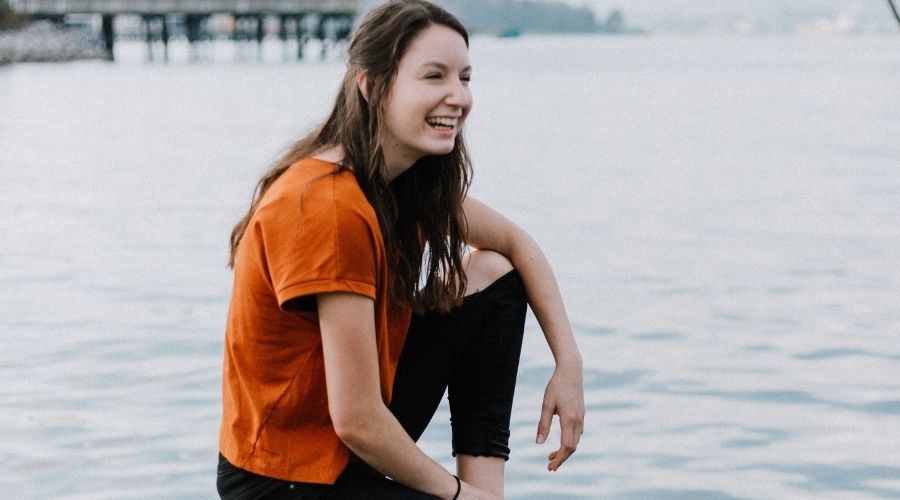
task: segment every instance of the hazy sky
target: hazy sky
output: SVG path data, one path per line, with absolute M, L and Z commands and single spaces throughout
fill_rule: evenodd
M 624 13 L 626 25 L 655 32 L 734 31 L 737 26 L 754 26 L 756 31 L 789 31 L 798 25 L 816 23 L 849 24 L 855 30 L 888 32 L 900 30 L 891 12 L 887 0 L 559 0 L 571 5 L 592 7 L 598 20 L 604 21 L 609 13 L 617 9 Z M 381 2 L 378 0 L 361 0 L 364 8 Z M 485 0 L 467 0 L 479 3 Z
M 726 27 L 742 20 L 775 26 L 842 18 L 851 20 L 857 24 L 882 29 L 898 29 L 891 13 L 887 0 L 565 0 L 568 4 L 592 6 L 600 19 L 616 8 L 624 13 L 627 24 L 654 30 L 659 29 L 692 28 L 698 29 L 707 28 Z

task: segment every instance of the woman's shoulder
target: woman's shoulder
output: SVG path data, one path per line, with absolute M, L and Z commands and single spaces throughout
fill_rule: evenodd
M 297 161 L 289 166 L 285 171 L 272 185 L 268 191 L 266 198 L 274 199 L 278 198 L 308 195 L 311 191 L 320 195 L 325 194 L 333 189 L 336 184 L 344 184 L 347 180 L 345 169 L 338 163 L 328 161 L 313 157 L 308 157 Z
M 277 210 L 303 207 L 308 212 L 324 212 L 334 210 L 339 212 L 347 210 L 368 212 L 371 207 L 351 171 L 337 163 L 316 157 L 308 157 L 293 163 L 269 189 L 260 204 L 260 208 Z

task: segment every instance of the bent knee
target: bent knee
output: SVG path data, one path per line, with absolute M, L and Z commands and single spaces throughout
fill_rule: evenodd
M 470 295 L 486 288 L 492 283 L 514 269 L 513 265 L 506 257 L 499 253 L 489 250 L 474 250 L 468 257 L 466 264 L 465 271 L 467 280 L 466 295 Z

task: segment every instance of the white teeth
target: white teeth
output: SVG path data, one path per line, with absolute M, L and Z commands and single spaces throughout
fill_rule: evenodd
M 431 125 L 436 126 L 455 127 L 458 122 L 458 118 L 436 117 L 432 117 L 425 120 Z

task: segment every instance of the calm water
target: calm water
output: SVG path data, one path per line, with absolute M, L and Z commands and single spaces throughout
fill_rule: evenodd
M 533 319 L 529 323 L 514 414 L 507 488 L 510 498 L 900 498 L 900 36 L 852 38 L 475 38 L 473 45 L 475 107 L 468 130 L 476 164 L 475 193 L 532 232 L 555 265 L 586 362 L 587 426 L 578 452 L 558 474 L 543 470 L 551 446 L 532 444 L 544 384 L 553 362 Z M 121 43 L 118 63 L 87 62 L 0 68 L 0 430 L 0 491 L 5 498 L 212 498 L 220 400 L 221 340 L 231 278 L 225 266 L 229 228 L 247 205 L 254 181 L 278 151 L 324 115 L 342 72 L 341 61 L 283 62 L 278 44 L 266 46 L 264 61 L 227 45 L 207 49 L 206 62 L 190 64 L 176 45 L 170 65 L 144 63 L 142 45 Z M 447 411 L 442 407 L 421 445 L 449 466 Z

